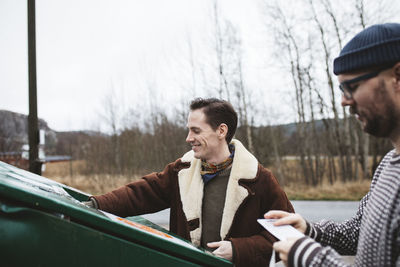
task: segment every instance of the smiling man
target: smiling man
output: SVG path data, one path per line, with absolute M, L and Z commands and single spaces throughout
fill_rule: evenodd
M 170 207 L 170 230 L 195 244 L 212 251 L 216 255 L 231 261 L 237 266 L 267 266 L 272 250 L 272 243 L 276 240 L 257 223 L 257 219 L 270 210 L 277 209 L 292 212 L 293 208 L 286 195 L 270 171 L 261 166 L 253 155 L 237 140 L 232 139 L 235 133 L 237 125 L 237 115 L 231 104 L 225 101 L 212 98 L 208 99 L 196 99 L 191 102 L 187 125 L 189 133 L 186 140 L 193 149 L 174 162 L 167 165 L 162 172 L 146 175 L 141 180 L 129 184 L 104 195 L 91 197 L 95 207 L 121 216 L 131 216 L 155 212 Z
M 271 211 L 266 214 L 265 218 L 279 218 L 276 225 L 290 224 L 308 236 L 297 240 L 280 241 L 274 244 L 274 249 L 278 251 L 282 260 L 289 266 L 350 266 L 338 255 L 355 255 L 355 266 L 400 266 L 400 23 L 388 23 L 375 25 L 365 29 L 354 37 L 342 50 L 339 56 L 334 60 L 334 72 L 338 77 L 342 94 L 342 106 L 350 106 L 350 112 L 355 115 L 362 125 L 364 131 L 378 137 L 388 138 L 392 142 L 394 149 L 387 153 L 376 170 L 368 193 L 361 201 L 357 212 L 354 217 L 342 223 L 337 223 L 330 221 L 324 221 L 314 224 L 306 222 L 300 215 L 279 211 Z

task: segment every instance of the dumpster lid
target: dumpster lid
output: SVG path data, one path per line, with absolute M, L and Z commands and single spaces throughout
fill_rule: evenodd
M 32 208 L 41 210 L 49 213 L 62 214 L 74 221 L 119 237 L 132 242 L 136 242 L 168 253 L 177 254 L 209 265 L 228 266 L 232 264 L 230 262 L 212 255 L 202 249 L 196 247 L 189 242 L 171 233 L 150 227 L 152 224 L 145 225 L 146 220 L 138 215 L 139 220 L 135 221 L 131 219 L 122 218 L 115 215 L 87 207 L 80 202 L 88 199 L 89 195 L 76 189 L 43 177 L 15 167 L 0 161 L 0 200 L 5 199 L 17 202 Z

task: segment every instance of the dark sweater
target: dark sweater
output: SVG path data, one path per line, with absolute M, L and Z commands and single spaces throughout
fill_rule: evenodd
M 221 237 L 220 232 L 221 227 L 222 215 L 225 203 L 226 191 L 231 169 L 231 166 L 220 172 L 217 176 L 204 185 L 204 190 L 202 210 L 202 225 L 203 229 L 201 239 L 201 246 L 209 250 L 212 250 L 207 247 L 207 243 L 217 241 L 221 241 Z
M 289 266 L 351 266 L 342 261 L 338 253 L 345 255 L 355 255 L 355 261 L 354 266 L 400 266 L 400 193 L 400 155 L 395 154 L 395 150 L 391 150 L 384 158 L 375 172 L 370 191 L 361 201 L 357 213 L 353 218 L 342 223 L 335 223 L 331 221 L 322 221 L 316 224 L 309 224 L 308 231 L 306 234 L 310 236 L 298 240 L 291 249 L 289 253 Z M 321 243 L 315 242 L 313 239 Z

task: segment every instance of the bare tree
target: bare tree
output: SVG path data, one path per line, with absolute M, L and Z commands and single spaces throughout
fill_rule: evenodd
M 111 89 L 108 95 L 104 98 L 103 111 L 105 113 L 101 114 L 107 125 L 111 131 L 111 145 L 110 143 L 111 148 L 110 152 L 112 157 L 113 170 L 117 173 L 121 173 L 121 164 L 119 136 L 119 121 L 121 117 L 120 112 L 120 104 L 117 98 L 117 94 L 115 90 L 113 83 Z
M 224 91 L 229 102 L 230 100 L 230 93 L 228 87 L 228 83 L 225 71 L 225 67 L 224 60 L 225 56 L 224 41 L 221 22 L 220 20 L 221 18 L 220 12 L 217 0 L 214 0 L 214 4 L 213 8 L 214 14 L 213 13 L 214 18 L 215 28 L 215 49 L 217 57 L 217 65 L 219 76 L 218 74 L 219 80 L 219 89 L 218 87 L 219 98 L 223 98 Z
M 306 0 L 301 1 L 279 2 L 264 1 L 268 27 L 274 33 L 275 39 L 274 43 L 278 53 L 279 62 L 288 68 L 292 80 L 293 96 L 295 100 L 297 129 L 296 134 L 298 147 L 299 164 L 302 168 L 305 182 L 309 184 L 317 184 L 321 182 L 323 174 L 327 174 L 330 182 L 334 182 L 339 173 L 342 181 L 357 179 L 358 175 L 358 161 L 362 167 L 363 176 L 369 176 L 369 157 L 371 144 L 370 137 L 360 132 L 360 128 L 353 118 L 348 116 L 344 108 L 339 109 L 336 97 L 335 80 L 333 76 L 331 65 L 335 54 L 341 50 L 343 42 L 346 36 L 351 35 L 373 22 L 372 15 L 367 13 L 366 2 L 371 6 L 372 1 L 360 0 L 354 0 L 353 5 L 345 10 L 341 9 L 339 13 L 334 9 L 339 4 L 329 0 L 318 1 Z M 307 4 L 308 9 L 303 12 L 292 12 L 294 4 L 302 5 Z M 316 118 L 317 113 L 322 122 L 325 128 L 323 132 L 318 133 L 316 125 Z M 319 113 L 315 112 L 313 105 L 319 106 Z M 319 138 L 326 138 L 320 145 L 314 146 L 319 143 Z M 375 8 L 374 17 L 381 11 Z M 291 5 L 291 8 L 281 8 L 285 5 Z M 328 156 L 323 161 L 320 155 Z M 374 153 L 380 149 L 373 149 Z M 328 171 L 324 172 L 327 166 Z

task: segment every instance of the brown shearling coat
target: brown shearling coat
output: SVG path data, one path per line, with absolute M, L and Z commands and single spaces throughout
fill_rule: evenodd
M 232 242 L 233 248 L 234 262 L 236 266 L 267 266 L 271 255 L 272 243 L 277 240 L 272 236 L 257 223 L 257 219 L 263 218 L 264 213 L 270 210 L 282 210 L 293 212 L 293 208 L 286 195 L 271 172 L 260 165 L 254 156 L 237 140 L 231 141 L 235 146 L 235 154 L 229 179 L 220 232 L 222 240 L 228 240 Z M 123 217 L 156 212 L 170 207 L 170 231 L 190 241 L 196 245 L 200 245 L 201 229 L 201 214 L 203 191 L 203 183 L 200 173 L 201 161 L 193 157 L 193 151 L 189 151 L 181 158 L 172 163 L 168 164 L 162 172 L 146 175 L 141 180 L 131 183 L 104 195 L 94 197 L 98 203 L 100 209 Z

